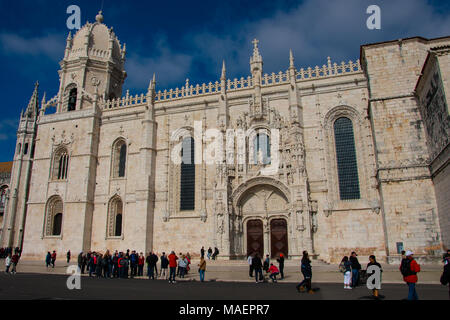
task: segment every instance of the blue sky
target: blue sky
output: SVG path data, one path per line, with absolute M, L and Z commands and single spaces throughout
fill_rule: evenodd
M 157 75 L 157 89 L 168 89 L 183 85 L 188 77 L 193 84 L 219 80 L 222 60 L 226 61 L 228 78 L 247 76 L 249 72 L 249 58 L 251 54 L 251 40 L 256 37 L 260 40 L 260 51 L 264 61 L 264 72 L 269 73 L 287 69 L 289 61 L 289 48 L 293 50 L 297 68 L 324 64 L 328 55 L 335 62 L 359 59 L 359 46 L 363 44 L 416 36 L 431 38 L 450 35 L 450 2 L 438 0 L 295 0 L 277 1 L 260 0 L 248 1 L 207 1 L 103 0 L 104 23 L 113 27 L 121 42 L 127 44 L 126 80 L 124 90 L 129 89 L 132 94 L 145 92 L 153 72 Z M 87 21 L 93 21 L 102 4 L 102 0 L 70 1 L 62 0 L 6 1 L 0 0 L 0 59 L 1 63 L 0 80 L 1 107 L 0 128 L 0 161 L 9 161 L 13 158 L 19 114 L 27 105 L 37 79 L 40 83 L 40 99 L 45 90 L 48 99 L 57 93 L 59 61 L 63 58 L 66 37 L 69 31 L 66 26 L 67 7 L 74 4 L 80 6 L 82 26 Z M 381 7 L 381 30 L 368 30 L 366 26 L 366 9 L 371 3 Z

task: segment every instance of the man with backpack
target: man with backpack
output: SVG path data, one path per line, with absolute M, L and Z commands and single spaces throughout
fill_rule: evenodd
M 407 250 L 406 254 L 406 258 L 402 260 L 400 267 L 400 271 L 404 278 L 404 280 L 407 284 L 409 288 L 408 300 L 418 300 L 418 296 L 416 290 L 416 284 L 418 280 L 417 273 L 420 272 L 420 265 L 414 260 L 413 256 L 413 252 Z

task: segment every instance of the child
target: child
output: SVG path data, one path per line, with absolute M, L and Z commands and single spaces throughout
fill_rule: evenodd
M 348 256 L 345 256 L 342 260 L 340 265 L 339 267 L 341 271 L 344 275 L 344 289 L 352 289 L 351 284 L 351 263 L 349 260 Z
M 273 264 L 272 262 L 270 265 L 270 268 L 267 270 L 270 272 L 270 276 L 269 277 L 273 280 L 271 281 L 275 283 L 277 282 L 276 277 L 279 273 L 279 269 L 274 265 Z

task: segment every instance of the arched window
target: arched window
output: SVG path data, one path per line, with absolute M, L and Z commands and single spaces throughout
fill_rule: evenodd
M 54 180 L 66 180 L 68 175 L 69 157 L 67 150 L 68 149 L 62 148 L 60 148 L 55 152 L 53 160 L 53 172 L 52 176 Z
M 271 157 L 270 150 L 271 152 L 270 138 L 268 134 L 260 132 L 258 132 L 253 139 L 253 149 L 254 153 L 253 158 L 253 164 L 262 164 L 266 165 L 271 163 Z
M 110 200 L 108 210 L 108 226 L 107 230 L 108 234 L 108 237 L 118 237 L 122 236 L 123 207 L 123 203 L 120 197 L 116 195 Z
M 194 148 L 194 139 L 191 137 L 184 139 L 182 143 L 182 149 L 181 153 L 182 161 L 181 165 L 180 190 L 180 210 L 183 211 L 195 210 L 195 177 Z
M 77 94 L 77 88 L 72 88 L 69 92 L 68 105 L 67 111 L 72 111 L 76 110 Z
M 48 200 L 46 210 L 46 217 L 45 236 L 60 236 L 62 232 L 63 210 L 63 204 L 62 199 L 58 196 L 53 196 Z
M 22 147 L 21 143 L 19 143 L 17 149 L 17 154 L 20 154 L 21 152 L 21 147 Z
M 113 147 L 113 151 L 112 174 L 113 178 L 121 178 L 125 177 L 126 171 L 127 150 L 127 146 L 125 140 L 121 139 L 114 143 Z
M 360 191 L 355 144 L 354 136 L 353 123 L 349 118 L 341 117 L 336 120 L 334 124 L 334 130 L 336 153 L 337 164 L 339 184 L 340 200 L 349 200 L 360 199 Z
M 24 148 L 24 155 L 27 155 L 28 151 L 29 145 L 28 143 L 25 143 Z

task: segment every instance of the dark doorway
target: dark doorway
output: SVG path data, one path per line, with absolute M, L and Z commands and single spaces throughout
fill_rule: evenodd
M 249 220 L 247 223 L 247 254 L 258 253 L 261 258 L 263 257 L 264 249 L 263 228 L 263 224 L 261 220 Z
M 270 222 L 271 232 L 271 257 L 274 258 L 278 257 L 280 253 L 282 253 L 286 259 L 288 255 L 288 247 L 287 228 L 287 224 L 286 220 L 282 219 L 275 219 Z

